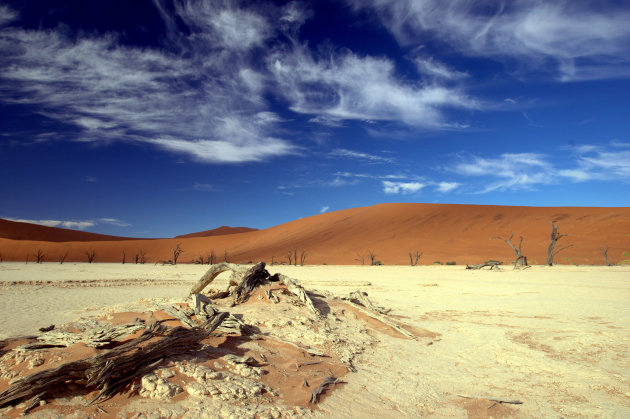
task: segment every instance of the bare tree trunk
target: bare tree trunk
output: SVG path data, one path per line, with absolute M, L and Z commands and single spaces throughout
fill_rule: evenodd
M 573 246 L 573 244 L 568 245 L 558 249 L 556 249 L 557 241 L 563 237 L 568 236 L 568 234 L 560 234 L 558 231 L 558 226 L 555 225 L 553 221 L 550 221 L 552 228 L 550 239 L 550 243 L 548 247 L 547 258 L 546 263 L 548 266 L 552 266 L 554 257 L 561 251 L 569 247 Z
M 527 257 L 522 255 L 522 246 L 523 238 L 521 235 L 518 248 L 511 242 L 512 237 L 513 239 L 514 234 L 512 231 L 510 237 L 506 239 L 499 236 L 492 237 L 492 239 L 499 239 L 507 243 L 515 252 L 517 257 L 514 262 L 514 266 L 516 267 L 517 263 L 520 263 L 520 266 L 527 266 Z
M 374 266 L 373 265 L 375 264 L 375 260 L 376 254 L 371 250 L 369 250 L 368 253 L 370 260 L 370 265 Z
M 409 252 L 410 264 L 412 266 L 417 266 L 419 258 L 422 256 L 422 253 L 421 253 L 417 251 L 414 253 Z
M 126 260 L 126 254 L 124 250 L 122 253 L 122 264 L 125 264 Z
M 176 265 L 179 257 L 184 251 L 180 248 L 180 244 L 177 244 L 175 248 L 172 249 L 173 255 L 173 265 Z
M 40 248 L 35 255 L 37 264 L 41 264 L 45 259 L 45 255 Z
M 359 254 L 357 253 L 358 258 L 356 258 L 354 259 L 361 262 L 361 265 L 364 265 L 364 261 L 365 259 L 364 255 Z
M 60 264 L 63 264 L 68 255 L 68 252 L 67 252 L 63 255 L 59 256 L 59 260 Z
M 288 264 L 291 265 L 293 264 L 293 254 L 292 250 L 290 250 L 287 255 L 288 259 Z
M 90 250 L 92 251 L 85 252 L 86 257 L 87 255 L 88 263 L 92 264 L 91 263 L 94 261 L 95 257 L 95 252 L 94 250 Z
M 601 253 L 602 252 L 605 259 L 605 265 L 607 266 L 611 266 L 613 265 L 609 262 L 608 255 L 609 246 L 607 244 L 605 248 L 600 248 Z
M 306 251 L 302 251 L 300 255 L 300 265 L 303 267 L 306 259 L 307 253 Z

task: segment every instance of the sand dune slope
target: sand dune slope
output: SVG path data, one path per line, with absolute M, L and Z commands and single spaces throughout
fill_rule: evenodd
M 435 262 L 478 263 L 488 259 L 498 259 L 507 263 L 514 259 L 514 252 L 505 242 L 491 237 L 498 236 L 508 237 L 514 231 L 513 243 L 518 244 L 519 237 L 523 236 L 523 252 L 532 264 L 541 264 L 545 262 L 552 220 L 558 225 L 560 232 L 570 234 L 560 241 L 560 245 L 572 245 L 557 256 L 555 263 L 566 264 L 603 264 L 604 260 L 599 247 L 609 246 L 609 259 L 614 263 L 630 258 L 630 208 L 544 207 L 520 207 L 434 204 L 384 204 L 374 206 L 349 209 L 309 217 L 263 230 L 227 235 L 206 237 L 102 242 L 71 242 L 53 243 L 38 241 L 0 239 L 0 252 L 4 260 L 24 261 L 27 254 L 32 256 L 39 249 L 46 253 L 48 261 L 57 261 L 58 256 L 68 253 L 66 261 L 86 261 L 86 252 L 94 251 L 97 262 L 121 262 L 123 253 L 128 263 L 134 260 L 136 254 L 144 252 L 149 263 L 172 258 L 172 250 L 178 243 L 184 252 L 178 261 L 189 263 L 214 251 L 217 261 L 222 261 L 227 253 L 228 261 L 237 262 L 260 260 L 280 262 L 288 260 L 287 253 L 296 248 L 298 257 L 306 251 L 306 264 L 360 264 L 362 259 L 368 265 L 370 252 L 386 265 L 409 264 L 409 252 L 423 252 L 419 264 L 431 264 Z

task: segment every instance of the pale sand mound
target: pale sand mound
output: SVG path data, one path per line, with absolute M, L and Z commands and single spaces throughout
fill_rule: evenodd
M 285 284 L 274 282 L 257 287 L 244 303 L 233 306 L 231 298 L 213 300 L 212 310 L 229 311 L 230 315 L 215 332 L 201 341 L 200 345 L 187 353 L 166 358 L 134 378 L 112 397 L 90 405 L 98 394 L 97 389 L 86 387 L 82 379 L 74 379 L 39 396 L 33 403 L 32 395 L 11 401 L 5 397 L 32 374 L 56 368 L 71 362 L 100 355 L 136 338 L 157 321 L 171 329 L 196 327 L 205 320 L 204 309 L 195 314 L 192 299 L 178 299 L 156 303 L 147 301 L 143 311 L 116 311 L 104 316 L 72 322 L 34 337 L 8 339 L 0 342 L 0 405 L 10 403 L 0 411 L 3 417 L 18 417 L 26 410 L 30 410 L 30 417 L 39 418 L 96 416 L 101 417 L 290 417 L 309 416 L 317 411 L 317 404 L 344 384 L 344 376 L 355 369 L 354 364 L 368 346 L 376 344 L 375 333 L 384 333 L 397 339 L 435 339 L 437 335 L 427 331 L 406 327 L 397 320 L 362 306 L 358 300 L 346 302 L 327 293 L 307 293 L 314 303 L 315 311 L 311 311 Z M 321 390 L 313 394 L 317 387 L 327 382 Z M 362 302 L 371 307 L 369 301 L 360 296 Z M 210 297 L 218 292 L 210 290 Z

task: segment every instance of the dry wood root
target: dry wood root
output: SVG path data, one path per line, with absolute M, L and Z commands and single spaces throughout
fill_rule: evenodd
M 68 383 L 76 383 L 88 389 L 99 390 L 98 394 L 90 404 L 110 398 L 117 392 L 126 387 L 132 380 L 145 374 L 153 369 L 163 360 L 169 357 L 196 350 L 200 341 L 220 325 L 228 313 L 221 313 L 198 327 L 188 329 L 181 327 L 169 329 L 159 323 L 155 323 L 140 336 L 113 349 L 92 357 L 64 364 L 54 368 L 38 372 L 18 381 L 0 395 L 0 408 L 10 405 L 14 405 L 24 400 L 34 399 L 44 400 L 64 389 Z
M 480 396 L 471 396 L 462 394 L 458 394 L 459 397 L 470 399 L 481 399 L 495 402 L 499 403 L 512 404 L 523 404 L 523 402 L 519 400 L 507 399 L 498 398 L 494 397 Z
M 344 382 L 340 379 L 333 376 L 330 376 L 325 378 L 323 382 L 315 389 L 313 391 L 311 397 L 311 403 L 314 403 L 313 404 L 317 403 L 317 397 L 322 393 L 326 386 L 330 385 L 334 385 L 339 383 L 343 383 Z
M 367 297 L 367 293 L 358 291 L 350 293 L 347 297 L 343 297 L 348 303 L 360 310 L 369 316 L 391 327 L 402 335 L 415 340 L 415 336 L 391 320 L 383 313 L 387 313 L 390 310 L 375 306 Z M 359 297 L 363 300 L 361 304 L 356 303 L 355 300 Z

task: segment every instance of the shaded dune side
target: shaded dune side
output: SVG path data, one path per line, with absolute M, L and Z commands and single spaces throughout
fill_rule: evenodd
M 182 238 L 205 237 L 233 234 L 244 233 L 246 232 L 257 231 L 257 229 L 245 227 L 236 227 L 222 226 L 217 228 L 200 232 L 192 233 L 181 235 L 175 236 L 175 238 Z
M 135 240 L 137 239 L 131 238 L 99 234 L 62 228 L 45 226 L 36 224 L 0 219 L 0 238 L 15 240 L 48 241 L 53 242 L 82 241 L 122 241 Z
M 522 207 L 434 204 L 382 204 L 374 206 L 348 209 L 305 218 L 267 229 L 243 233 L 209 237 L 82 243 L 75 242 L 49 243 L 0 239 L 0 252 L 4 260 L 24 261 L 27 253 L 34 254 L 39 247 L 48 255 L 47 260 L 56 261 L 56 254 L 68 253 L 67 261 L 86 261 L 85 251 L 94 250 L 96 254 L 95 262 L 120 262 L 124 250 L 128 263 L 141 248 L 146 253 L 148 262 L 170 259 L 172 249 L 178 243 L 184 251 L 179 262 L 189 262 L 214 250 L 218 261 L 222 261 L 227 250 L 229 261 L 241 263 L 260 260 L 280 262 L 287 261 L 287 253 L 294 248 L 307 252 L 306 264 L 359 264 L 362 255 L 367 265 L 369 250 L 376 254 L 376 259 L 390 265 L 409 265 L 408 252 L 424 252 L 419 264 L 429 264 L 436 262 L 478 263 L 488 259 L 498 259 L 507 263 L 514 259 L 514 253 L 504 241 L 490 239 L 494 236 L 508 237 L 514 231 L 513 243 L 518 244 L 519 236 L 524 236 L 523 252 L 533 264 L 544 264 L 551 229 L 549 221 L 554 220 L 559 226 L 560 232 L 570 234 L 558 243 L 575 245 L 557 255 L 556 263 L 603 264 L 603 257 L 599 248 L 608 245 L 611 262 L 630 258 L 623 253 L 630 252 L 630 208 L 546 207 Z

